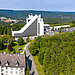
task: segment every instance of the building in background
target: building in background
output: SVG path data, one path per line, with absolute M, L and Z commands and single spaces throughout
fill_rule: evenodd
M 71 26 L 69 25 L 63 25 L 61 26 L 54 26 L 54 30 L 57 29 L 57 30 L 61 28 L 66 28 Z
M 25 58 L 25 54 L 12 54 L 0 53 L 0 75 L 25 75 L 25 69 L 26 67 L 25 62 L 26 62 Z
M 16 20 L 15 18 L 15 20 L 10 18 L 2 17 L 0 17 L 1 21 L 8 23 L 10 22 L 11 23 L 16 23 L 20 21 L 21 20 Z

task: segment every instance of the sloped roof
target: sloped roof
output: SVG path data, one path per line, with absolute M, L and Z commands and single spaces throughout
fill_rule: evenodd
M 25 54 L 19 54 L 21 55 L 15 54 L 10 55 L 12 54 L 8 54 L 0 53 L 0 63 L 1 61 L 0 66 L 7 66 L 5 65 L 7 60 L 9 64 L 7 67 L 21 67 L 25 67 L 26 65 L 25 66 L 26 61 L 25 58 Z M 14 62 L 18 62 L 19 64 L 20 65 L 16 66 L 16 63 Z

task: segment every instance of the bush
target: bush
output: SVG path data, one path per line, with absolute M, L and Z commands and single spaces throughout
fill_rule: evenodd
M 30 42 L 29 35 L 27 35 L 26 41 L 28 44 L 29 40 Z
M 61 29 L 59 29 L 59 33 L 61 33 Z
M 19 38 L 17 42 L 19 45 L 22 45 L 24 42 L 23 38 Z
M 14 48 L 13 53 L 14 55 L 16 52 Z
M 8 42 L 10 46 L 11 45 L 13 44 L 13 38 L 9 38 Z
M 26 75 L 30 75 L 30 71 L 28 67 L 26 70 Z
M 29 48 L 30 53 L 34 56 L 37 54 L 38 54 L 38 50 L 34 48 L 35 47 L 31 45 Z
M 8 50 L 10 51 L 14 50 L 13 49 L 11 45 L 8 45 Z
M 2 41 L 0 39 L 0 50 L 4 48 L 4 45 Z
M 9 38 L 14 38 L 10 35 L 4 35 L 2 36 L 1 37 L 1 38 L 3 42 L 4 43 L 8 43 Z

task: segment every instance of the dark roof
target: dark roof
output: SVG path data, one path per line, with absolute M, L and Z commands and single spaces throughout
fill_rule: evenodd
M 27 66 L 25 65 L 26 61 L 25 58 L 25 54 L 8 54 L 0 53 L 0 66 L 15 67 L 23 67 Z M 19 65 L 17 66 L 16 65 L 16 61 Z M 4 65 L 8 63 L 9 63 L 8 65 Z M 6 63 L 6 61 L 7 61 L 7 62 Z

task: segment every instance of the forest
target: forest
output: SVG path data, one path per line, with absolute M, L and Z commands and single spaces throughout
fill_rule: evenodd
M 13 34 L 11 32 L 11 30 L 17 31 L 21 29 L 26 23 L 23 21 L 17 23 L 12 25 L 9 24 L 11 23 L 7 23 L 0 21 L 0 35 L 5 35 L 3 34 L 9 35 Z
M 0 35 L 2 35 L 6 34 L 11 35 L 11 30 L 12 30 L 16 31 L 21 29 L 26 23 L 24 22 L 28 14 L 31 13 L 34 15 L 35 14 L 41 14 L 43 19 L 44 19 L 45 24 L 48 24 L 53 27 L 54 26 L 58 26 L 68 24 L 66 25 L 71 25 L 71 27 L 75 27 L 75 15 L 74 17 L 75 13 L 69 12 L 71 13 L 67 12 L 58 12 L 44 11 L 35 11 L 31 10 L 27 11 L 28 10 L 24 11 L 21 11 L 17 10 L 19 11 L 9 10 L 0 10 L 0 17 L 4 17 L 14 19 L 18 19 L 16 20 L 20 19 L 21 20 L 22 18 L 22 21 L 15 24 L 11 25 L 11 23 L 2 22 L 0 19 Z
M 75 31 L 71 33 L 67 32 L 65 33 L 61 33 L 53 36 L 48 36 L 40 37 L 40 36 L 36 38 L 34 39 L 36 40 L 31 41 L 29 49 L 30 53 L 34 56 L 38 56 L 38 60 L 43 67 L 43 69 L 46 75 L 75 75 Z
M 0 17 L 4 17 L 16 19 L 20 19 L 24 20 L 27 16 L 28 18 L 28 16 L 31 12 L 33 15 L 36 14 L 41 14 L 43 18 L 63 18 L 74 19 L 75 21 L 75 12 L 63 12 L 49 11 L 44 11 L 30 10 L 0 10 Z
M 11 30 L 16 31 L 20 30 L 23 26 L 25 26 L 26 22 L 22 21 L 12 25 L 10 25 L 10 23 L 5 23 L 5 22 L 0 21 L 0 35 L 4 35 L 5 33 L 6 35 L 11 35 L 12 33 L 11 33 Z M 70 25 L 71 27 L 75 27 L 75 21 L 69 22 L 69 23 L 61 23 L 59 22 L 61 20 L 57 19 L 55 20 L 55 23 L 53 19 L 53 22 L 50 21 L 50 19 L 48 19 L 48 21 L 46 21 L 47 19 L 45 20 L 45 23 L 49 24 L 50 26 L 54 27 L 54 26 L 61 26 L 61 25 L 66 25 L 67 24 L 67 25 Z M 48 22 L 49 20 L 50 22 Z M 58 23 L 57 23 L 58 22 Z

